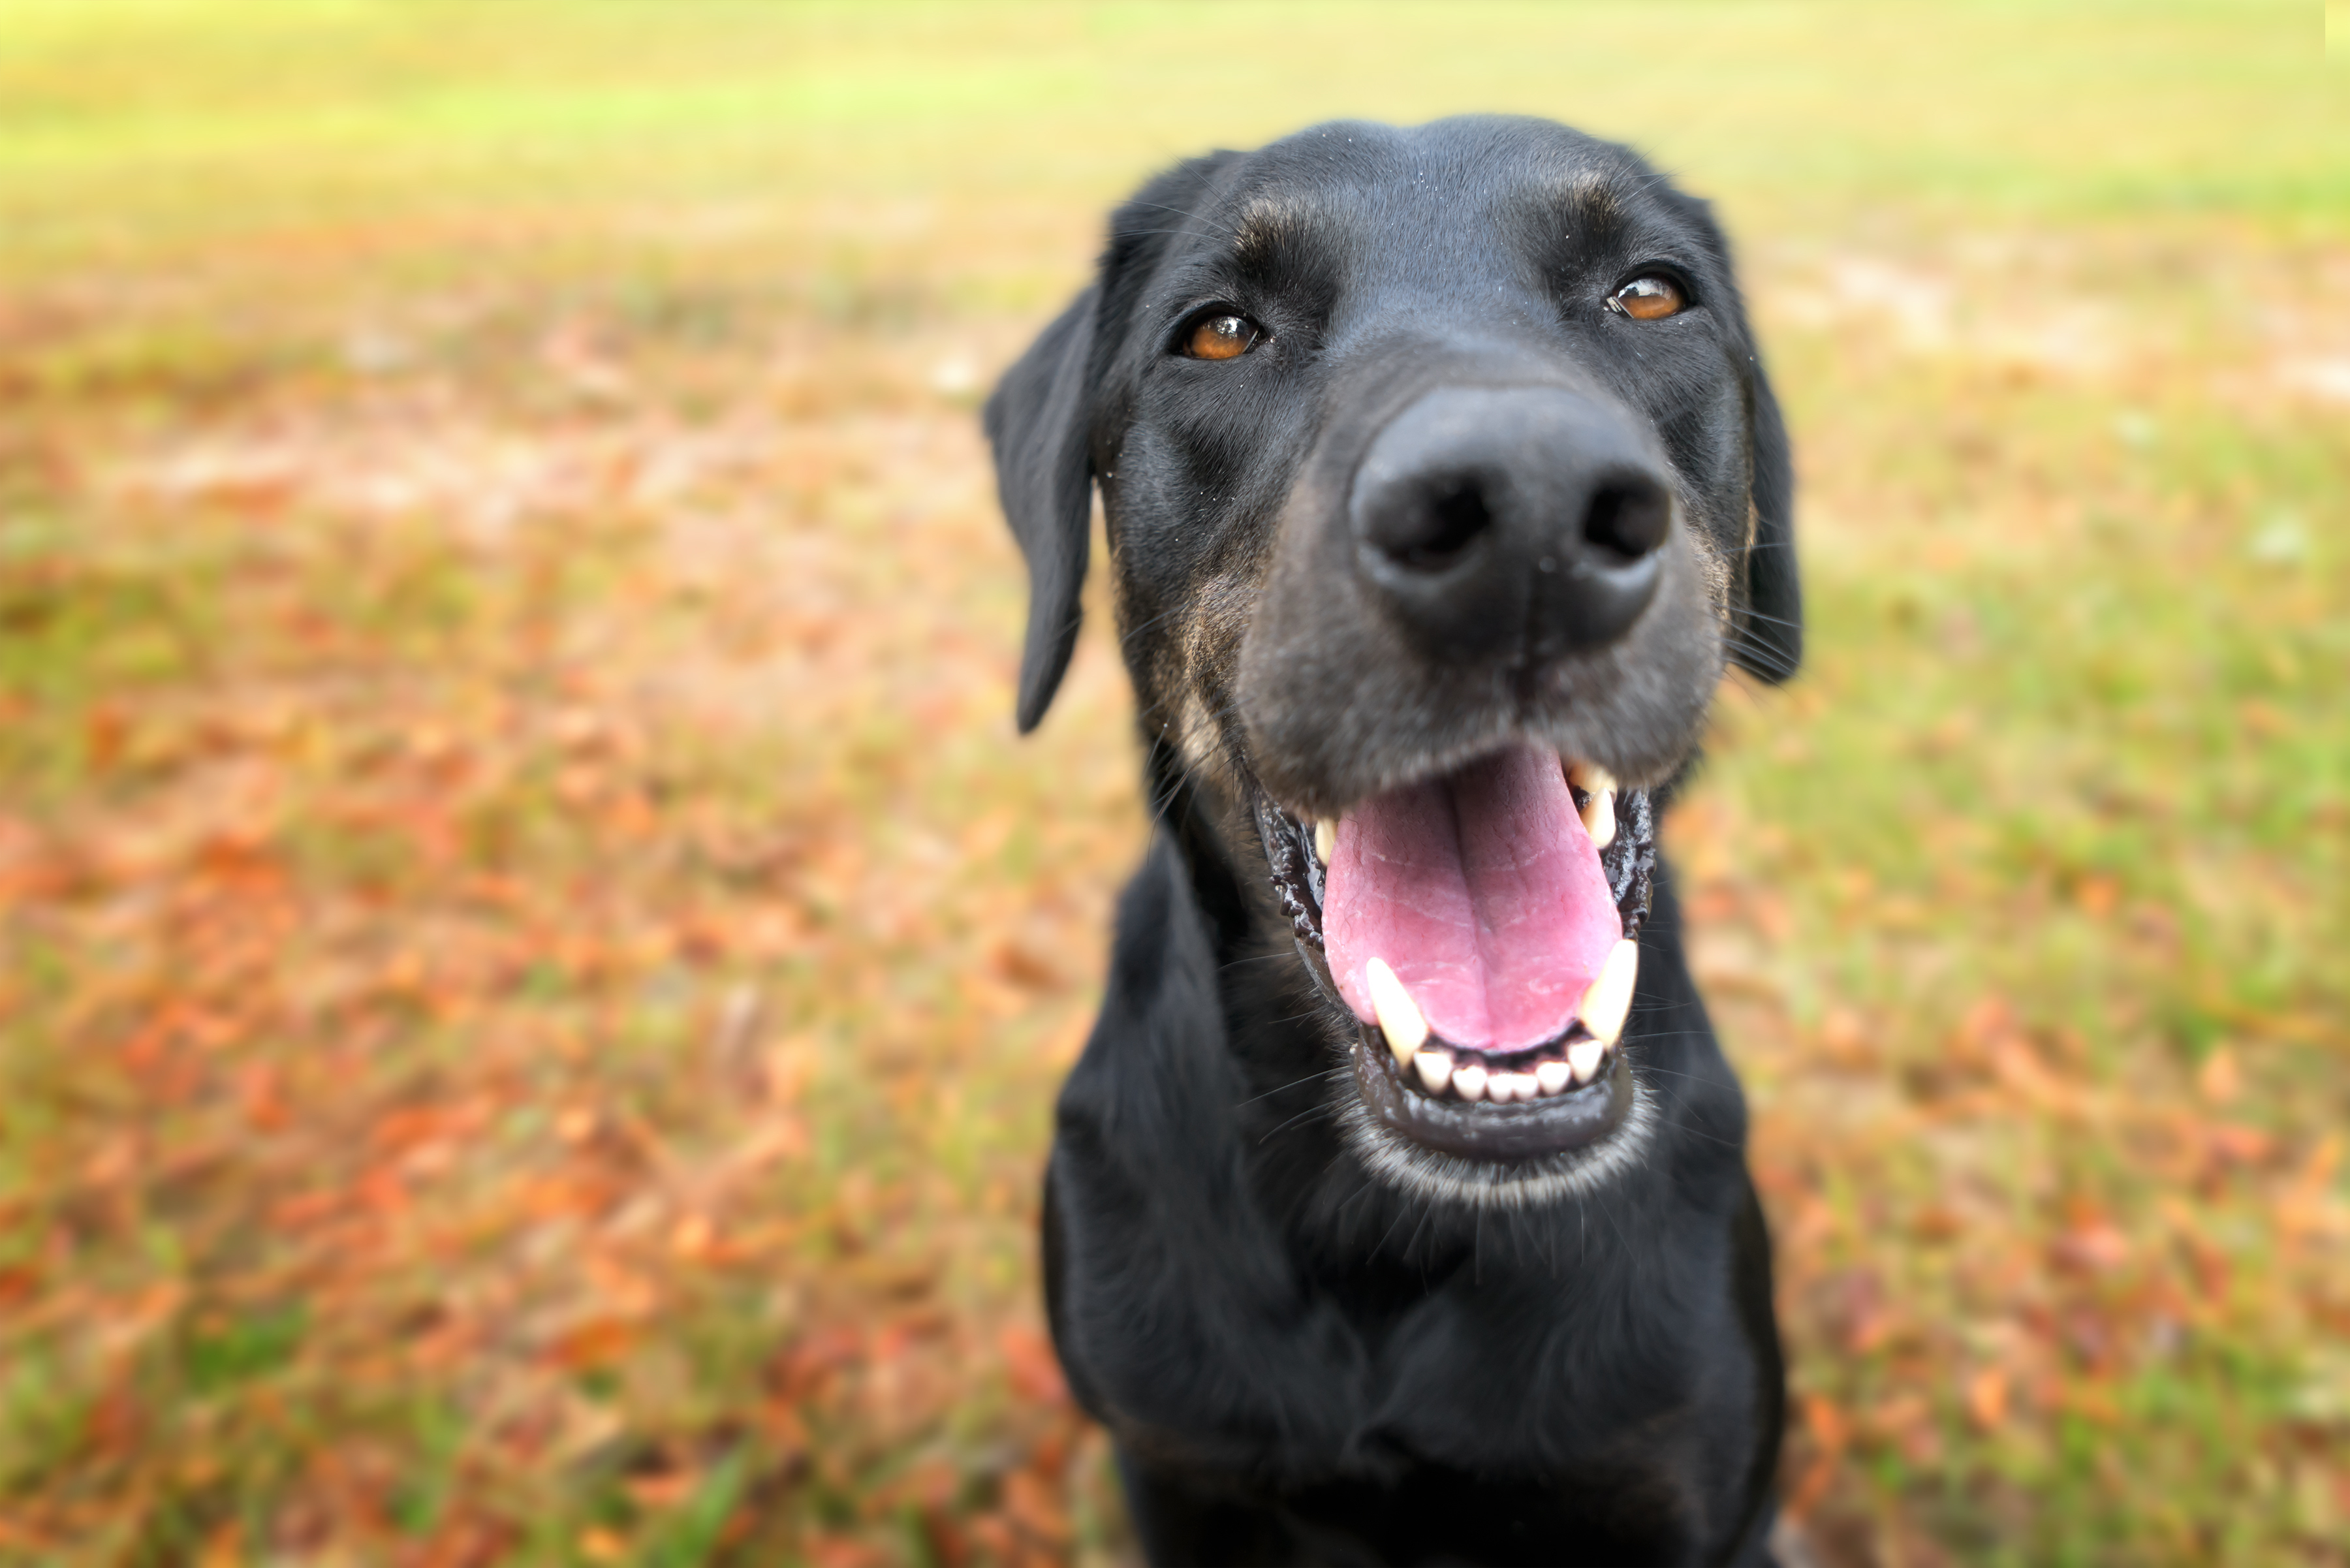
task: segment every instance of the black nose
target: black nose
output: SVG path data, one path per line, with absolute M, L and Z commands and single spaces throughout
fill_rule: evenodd
M 1604 646 L 1626 634 L 1655 593 L 1673 510 L 1665 475 L 1624 414 L 1587 396 L 1558 388 L 1451 388 L 1433 391 L 1413 402 L 1376 437 L 1356 474 L 1348 506 L 1359 568 L 1377 595 L 1438 654 L 1473 658 L 1519 645 L 1534 659 Z

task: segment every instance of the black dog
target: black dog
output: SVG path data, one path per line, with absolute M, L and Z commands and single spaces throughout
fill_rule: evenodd
M 1076 1396 L 1115 1436 L 1136 1528 L 1153 1563 L 1766 1563 L 1783 1397 L 1763 1221 L 1743 1164 L 1744 1106 L 1688 975 L 1653 831 L 1661 794 L 1687 764 L 1726 657 L 1775 680 L 1800 654 L 1787 445 L 1715 224 L 1631 152 L 1540 120 L 1471 118 L 1407 130 L 1340 123 L 1169 171 L 1118 212 L 1097 279 L 1008 373 L 985 410 L 1005 506 L 1034 588 L 1017 709 L 1024 732 L 1040 720 L 1072 652 L 1097 485 L 1159 830 L 1123 899 L 1103 1016 L 1063 1093 L 1045 1194 L 1044 1262 L 1054 1338 Z

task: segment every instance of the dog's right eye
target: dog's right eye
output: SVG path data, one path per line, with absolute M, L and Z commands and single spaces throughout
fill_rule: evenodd
M 1659 274 L 1645 274 L 1621 286 L 1607 303 L 1609 308 L 1619 314 L 1639 321 L 1658 320 L 1679 314 L 1687 306 L 1687 296 L 1679 285 L 1671 278 Z
M 1263 336 L 1263 329 L 1251 319 L 1234 313 L 1215 313 L 1199 320 L 1185 338 L 1182 352 L 1190 358 L 1211 360 L 1222 360 L 1236 358 L 1251 349 Z

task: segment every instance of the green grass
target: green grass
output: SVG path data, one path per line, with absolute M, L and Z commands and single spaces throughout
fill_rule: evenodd
M 1725 691 L 1704 780 L 1670 826 L 1716 1018 L 1749 1085 L 1798 1400 L 1784 1483 L 1825 1563 L 2342 1563 L 2350 1529 L 2350 734 L 2337 691 L 2350 655 L 2350 97 L 2305 5 L 805 5 L 596 0 L 0 0 L 0 1562 L 926 1563 L 1117 1560 L 1126 1548 L 1102 1439 L 1073 1414 L 1041 1355 L 1030 1236 L 1051 1094 L 1097 997 L 1107 902 L 1141 847 L 1126 694 L 1098 599 L 1061 706 L 1027 742 L 1008 723 L 1023 587 L 974 431 L 977 390 L 1085 276 L 1106 205 L 1165 161 L 1326 118 L 1523 109 L 1632 140 L 1719 206 L 1735 235 L 1800 457 L 1811 663 L 1790 689 Z

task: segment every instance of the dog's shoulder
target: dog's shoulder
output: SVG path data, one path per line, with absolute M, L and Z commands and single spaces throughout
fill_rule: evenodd
M 1364 1350 L 1346 1318 L 1303 1277 L 1276 1221 L 1251 1190 L 1246 1147 L 1232 1110 L 1249 1092 L 1226 1043 L 1212 937 L 1179 856 L 1162 838 L 1121 897 L 1103 1012 L 1057 1102 L 1057 1135 L 1046 1184 L 1047 1300 L 1057 1347 L 1080 1400 L 1123 1438 L 1163 1450 L 1182 1446 L 1197 1464 L 1263 1461 L 1253 1434 L 1285 1426 L 1302 1451 L 1336 1449 L 1359 1413 L 1328 1390 L 1357 1381 Z M 1210 1440 L 1233 1452 L 1198 1452 Z

